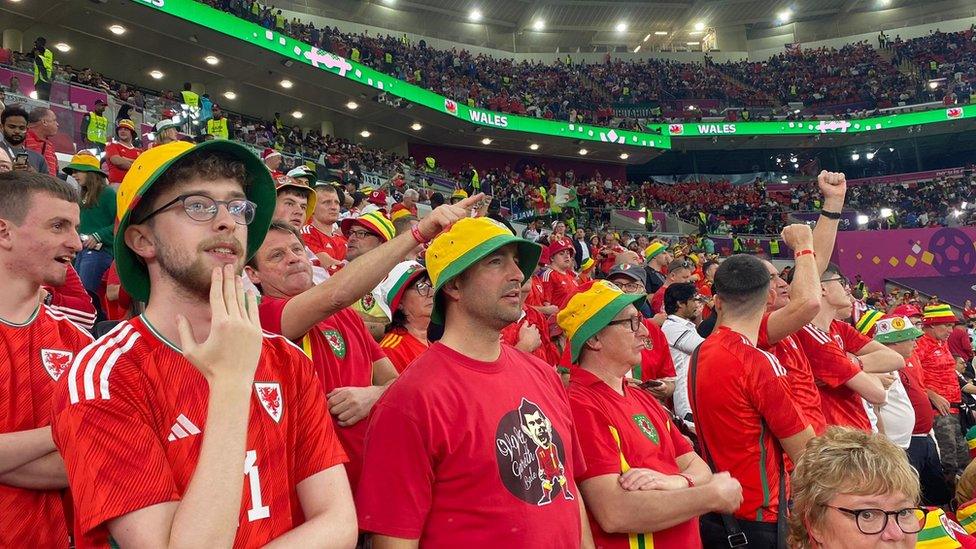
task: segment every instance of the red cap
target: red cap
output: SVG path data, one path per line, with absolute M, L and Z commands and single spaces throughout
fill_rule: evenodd
M 568 239 L 554 239 L 549 245 L 546 250 L 549 258 L 551 258 L 558 253 L 567 249 L 572 250 L 573 248 L 572 242 Z
M 387 197 L 385 192 L 380 190 L 376 190 L 371 192 L 368 198 L 368 202 L 380 206 L 387 206 Z
M 908 304 L 903 304 L 898 306 L 891 310 L 889 314 L 894 316 L 903 317 L 923 316 L 922 311 L 918 307 Z
M 261 156 L 262 160 L 266 160 L 273 156 L 281 156 L 281 153 L 271 148 L 265 148 Z

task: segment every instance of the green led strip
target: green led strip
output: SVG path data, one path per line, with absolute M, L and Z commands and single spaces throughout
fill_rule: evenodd
M 263 48 L 283 56 L 377 89 L 430 109 L 455 116 L 475 125 L 513 131 L 632 146 L 671 149 L 671 138 L 718 137 L 736 135 L 812 135 L 846 133 L 861 133 L 972 118 L 976 118 L 976 106 L 942 108 L 933 110 L 868 118 L 858 120 L 743 122 L 652 124 L 647 127 L 654 133 L 638 132 L 522 116 L 473 108 L 352 61 L 312 47 L 302 42 L 192 0 L 130 0 Z

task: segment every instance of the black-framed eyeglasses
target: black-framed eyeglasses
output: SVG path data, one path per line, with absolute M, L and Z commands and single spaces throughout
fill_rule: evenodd
M 425 279 L 419 281 L 414 284 L 414 288 L 421 297 L 426 298 L 432 297 L 433 293 L 433 288 L 431 282 Z
M 215 218 L 221 205 L 225 206 L 237 224 L 248 225 L 254 220 L 256 212 L 256 204 L 244 198 L 239 198 L 226 201 L 221 201 L 205 195 L 197 194 L 185 194 L 179 196 L 148 214 L 136 224 L 141 224 L 176 204 L 181 202 L 186 215 L 195 221 L 206 222 Z
M 846 277 L 842 276 L 830 278 L 825 279 L 821 279 L 821 283 L 825 283 L 833 281 L 837 281 L 840 285 L 845 287 L 849 285 L 849 281 Z
M 622 319 L 609 322 L 608 325 L 615 325 L 629 323 L 629 327 L 632 332 L 638 333 L 643 323 L 643 319 L 642 315 L 638 314 L 639 315 L 632 316 L 625 319 Z
M 617 283 L 617 286 L 627 293 L 635 293 L 642 292 L 645 288 L 644 284 L 638 281 L 634 281 L 629 283 Z
M 925 522 L 926 512 L 923 508 L 913 507 L 892 511 L 868 508 L 864 509 L 850 509 L 828 505 L 826 506 L 854 517 L 857 526 L 860 532 L 867 535 L 879 534 L 884 531 L 887 526 L 890 517 L 894 517 L 897 525 L 906 534 L 916 533 L 922 530 Z
M 354 230 L 347 231 L 347 239 L 351 240 L 354 237 L 358 239 L 364 239 L 371 236 L 376 236 L 375 234 L 369 231 L 365 230 Z

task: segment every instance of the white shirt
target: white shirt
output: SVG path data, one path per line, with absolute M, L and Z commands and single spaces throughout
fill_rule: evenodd
M 886 403 L 880 407 L 880 413 L 886 437 L 893 443 L 902 448 L 908 448 L 910 444 L 915 421 L 915 412 L 899 375 L 894 373 L 895 381 L 887 390 Z
M 692 412 L 688 392 L 688 378 L 691 354 L 704 340 L 697 332 L 695 324 L 687 319 L 674 315 L 669 315 L 663 324 L 662 329 L 669 343 L 669 350 L 673 361 L 676 374 L 675 389 L 673 396 L 675 415 L 684 421 L 690 428 L 694 429 L 693 423 L 685 419 Z

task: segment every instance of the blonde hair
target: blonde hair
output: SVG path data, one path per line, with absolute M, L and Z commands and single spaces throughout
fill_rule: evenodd
M 907 460 L 906 453 L 883 436 L 849 428 L 829 427 L 823 435 L 812 439 L 796 465 L 792 475 L 792 492 L 793 504 L 789 524 L 790 548 L 805 549 L 813 547 L 808 531 L 822 522 L 827 506 L 834 496 L 841 494 L 872 495 L 877 494 L 900 493 L 917 505 L 920 493 L 918 476 Z

